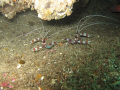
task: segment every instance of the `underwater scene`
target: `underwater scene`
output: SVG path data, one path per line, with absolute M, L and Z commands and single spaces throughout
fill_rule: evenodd
M 119 7 L 114 8 L 110 9 L 113 5 L 120 5 L 120 0 L 91 0 L 85 5 L 80 5 L 80 0 L 73 5 L 73 11 L 71 15 L 59 20 L 53 20 L 49 21 L 41 20 L 38 16 L 36 11 L 32 11 L 29 9 L 24 12 L 17 13 L 17 15 L 12 19 L 8 19 L 0 12 L 0 90 L 120 90 L 120 14 Z

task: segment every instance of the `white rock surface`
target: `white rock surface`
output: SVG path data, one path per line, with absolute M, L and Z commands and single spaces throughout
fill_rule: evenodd
M 73 5 L 76 1 L 77 0 L 1 0 L 0 3 L 0 7 L 3 9 L 0 9 L 0 13 L 1 11 L 7 18 L 12 19 L 15 14 L 16 16 L 16 13 L 26 9 L 31 8 L 31 10 L 35 10 L 34 9 L 37 11 L 38 15 L 38 17 L 44 20 L 48 20 L 55 19 L 55 20 L 63 18 L 66 16 L 67 16 L 71 15 L 72 11 Z

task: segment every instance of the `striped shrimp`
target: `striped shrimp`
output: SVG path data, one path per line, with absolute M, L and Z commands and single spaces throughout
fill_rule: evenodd
M 90 35 L 85 33 L 80 33 L 78 34 L 77 34 L 73 40 L 71 39 L 63 39 L 66 41 L 72 44 L 90 44 L 91 41 L 82 41 L 81 38 L 84 37 L 88 37 L 89 39 Z
M 50 49 L 57 43 L 55 42 L 49 43 L 49 45 L 46 44 L 46 39 L 44 38 L 45 39 L 40 38 L 36 38 L 30 41 L 31 44 L 39 41 L 42 41 L 42 46 L 32 48 L 31 50 L 35 52 L 36 51 L 38 51 L 44 48 L 49 49 Z
M 55 37 L 56 35 L 56 38 L 58 33 L 61 34 L 59 33 L 63 32 L 61 33 L 66 32 L 66 34 L 69 34 L 68 30 L 69 31 L 72 29 L 77 28 L 77 33 L 74 38 L 75 39 L 70 39 L 68 38 L 62 39 L 63 44 L 64 42 L 64 41 L 69 43 L 72 44 L 81 44 L 88 45 L 92 42 L 90 41 L 85 40 L 87 41 L 81 40 L 84 38 L 88 38 L 92 37 L 88 34 L 86 33 L 82 33 L 80 32 L 87 28 L 91 26 L 103 24 L 110 25 L 110 24 L 114 25 L 118 25 L 116 23 L 112 23 L 101 21 L 104 19 L 94 22 L 90 23 L 88 22 L 92 20 L 92 18 L 98 17 L 99 18 L 100 17 L 110 20 L 117 22 L 119 22 L 119 21 L 113 18 L 101 15 L 90 15 L 85 17 L 84 17 L 81 19 L 79 21 L 77 25 L 77 26 L 74 27 L 74 26 L 71 27 L 66 29 L 60 30 L 56 32 L 49 34 L 51 35 L 47 35 L 51 30 L 50 29 L 47 33 L 43 33 L 46 34 L 43 36 L 47 36 L 47 38 L 49 38 L 53 36 Z M 42 46 L 34 48 L 32 48 L 32 51 L 38 51 L 43 48 L 45 48 L 49 49 L 53 47 L 56 43 L 56 42 L 51 43 L 48 45 L 46 45 L 46 40 L 45 40 L 42 38 L 37 38 L 32 40 L 31 39 L 31 43 L 36 43 L 34 42 L 42 41 Z

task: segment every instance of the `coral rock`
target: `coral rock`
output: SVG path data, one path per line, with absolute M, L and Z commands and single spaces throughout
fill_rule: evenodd
M 0 2 L 0 7 L 3 9 L 0 9 L 0 13 L 1 11 L 7 18 L 12 19 L 15 14 L 16 16 L 16 13 L 22 11 L 26 9 L 31 8 L 31 10 L 35 10 L 34 9 L 37 11 L 39 19 L 40 18 L 46 20 L 57 19 L 55 20 L 63 18 L 66 16 L 67 16 L 71 15 L 72 11 L 73 5 L 76 1 L 77 0 L 15 0 L 17 1 L 13 0 L 3 0 L 1 1 Z

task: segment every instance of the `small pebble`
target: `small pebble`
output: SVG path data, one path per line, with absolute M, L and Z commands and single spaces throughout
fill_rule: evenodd
M 25 64 L 25 61 L 24 60 L 20 60 L 19 63 L 20 64 Z
M 21 66 L 21 64 L 18 64 L 17 67 L 18 70 Z

